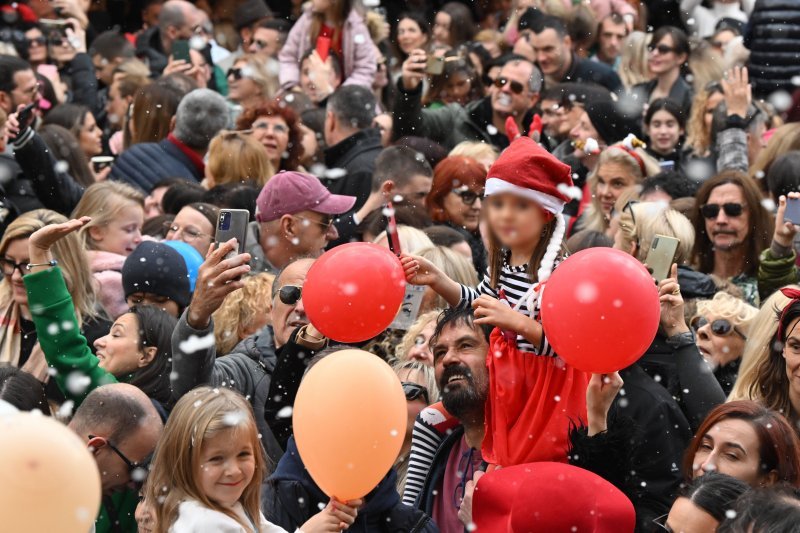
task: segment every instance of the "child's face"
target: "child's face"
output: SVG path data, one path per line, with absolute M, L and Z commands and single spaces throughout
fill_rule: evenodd
M 509 193 L 502 193 L 489 196 L 485 201 L 486 205 L 487 219 L 490 229 L 496 236 L 502 245 L 510 249 L 536 245 L 541 237 L 542 231 L 546 222 L 545 215 L 541 207 L 535 201 Z
M 90 234 L 99 250 L 127 256 L 131 254 L 142 240 L 141 230 L 144 220 L 144 209 L 138 205 L 131 204 L 122 209 L 118 216 L 107 225 L 103 226 L 96 226 L 89 228 Z
M 201 462 L 199 476 L 200 488 L 209 499 L 222 506 L 231 507 L 240 499 L 245 489 L 250 483 L 254 475 L 256 463 L 254 455 L 255 451 L 249 441 L 240 437 L 241 432 L 237 435 L 234 429 L 228 429 L 204 439 L 201 450 Z

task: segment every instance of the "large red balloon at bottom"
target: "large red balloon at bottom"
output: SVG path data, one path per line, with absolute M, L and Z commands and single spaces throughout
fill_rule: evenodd
M 403 301 L 406 283 L 404 272 L 398 258 L 386 248 L 370 243 L 349 243 L 334 248 L 321 256 L 309 270 L 303 289 L 303 305 L 310 322 L 328 338 L 341 342 L 350 343 L 359 342 L 373 338 L 389 326 L 395 317 Z
M 658 291 L 653 279 L 644 266 L 633 257 L 621 251 L 608 248 L 589 248 L 569 257 L 557 267 L 543 289 L 541 314 L 543 327 L 546 337 L 557 354 L 569 364 L 583 371 L 597 373 L 609 373 L 625 368 L 640 358 L 656 336 L 660 315 Z

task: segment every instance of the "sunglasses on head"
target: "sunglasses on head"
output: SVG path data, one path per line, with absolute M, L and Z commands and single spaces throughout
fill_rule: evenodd
M 460 197 L 465 206 L 470 206 L 474 205 L 477 200 L 483 195 L 467 188 L 463 189 L 453 189 L 452 193 Z
M 427 389 L 419 384 L 411 382 L 402 382 L 402 387 L 407 401 L 412 401 L 417 399 L 421 397 L 427 406 L 430 403 Z
M 234 80 L 239 80 L 243 79 L 242 70 L 241 68 L 230 68 L 227 72 L 226 77 L 228 78 L 233 77 Z
M 520 83 L 516 81 L 508 79 L 504 77 L 499 77 L 493 81 L 496 88 L 501 89 L 508 83 L 512 92 L 513 93 L 519 95 L 525 90 L 525 87 Z
M 279 289 L 278 295 L 281 302 L 287 305 L 294 305 L 301 299 L 302 295 L 302 287 L 294 285 L 285 285 Z
M 726 203 L 724 204 L 706 204 L 700 207 L 700 211 L 704 218 L 709 219 L 713 219 L 717 217 L 721 208 L 727 217 L 739 217 L 743 212 L 744 208 L 742 204 L 736 203 Z
M 746 340 L 747 338 L 742 332 L 727 319 L 717 319 L 710 323 L 711 332 L 717 336 L 727 336 L 734 332 Z M 698 316 L 692 319 L 691 324 L 692 329 L 696 332 L 701 328 L 709 324 L 707 318 L 700 316 Z
M 648 50 L 651 52 L 657 51 L 660 55 L 664 55 L 675 52 L 677 50 L 674 48 L 664 44 L 654 45 L 652 44 L 648 46 Z

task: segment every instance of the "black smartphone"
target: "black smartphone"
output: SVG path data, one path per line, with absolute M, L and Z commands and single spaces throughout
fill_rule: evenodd
M 33 110 L 36 106 L 36 101 L 27 105 L 22 109 L 18 112 L 17 116 L 20 132 L 29 126 L 32 118 Z
M 67 39 L 66 29 L 72 25 L 68 21 L 57 19 L 39 19 L 39 27 L 50 44 L 60 43 Z
M 800 198 L 788 198 L 784 215 L 784 221 L 791 221 L 795 225 L 800 225 Z
M 172 45 L 172 56 L 174 60 L 182 60 L 191 64 L 190 49 L 189 41 L 181 39 L 179 40 L 175 40 Z
M 238 247 L 238 251 L 233 251 L 226 256 L 226 259 L 245 252 L 245 249 L 248 223 L 250 214 L 248 210 L 238 209 L 221 209 L 218 218 L 215 236 L 215 242 L 217 247 L 233 238 L 237 238 Z

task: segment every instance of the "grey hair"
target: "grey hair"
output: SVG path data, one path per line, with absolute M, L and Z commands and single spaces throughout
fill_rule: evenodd
M 175 127 L 173 135 L 182 142 L 191 148 L 201 150 L 206 150 L 212 138 L 217 135 L 220 131 L 229 127 L 230 115 L 225 99 L 214 91 L 207 89 L 196 89 L 187 94 L 181 101 L 177 109 Z
M 163 5 L 158 17 L 158 26 L 161 31 L 166 31 L 169 26 L 180 27 L 186 24 L 186 19 L 182 3 L 181 1 L 166 1 Z
M 124 392 L 113 386 L 100 386 L 89 393 L 76 411 L 70 424 L 78 432 L 87 432 L 105 431 L 108 435 L 102 435 L 116 444 L 123 443 L 149 421 L 151 415 L 142 404 L 140 399 Z M 88 435 L 79 435 L 85 439 Z
M 330 97 L 327 104 L 327 110 L 334 114 L 340 122 L 353 129 L 358 130 L 370 128 L 375 117 L 376 100 L 372 90 L 359 85 L 346 85 L 338 88 Z

